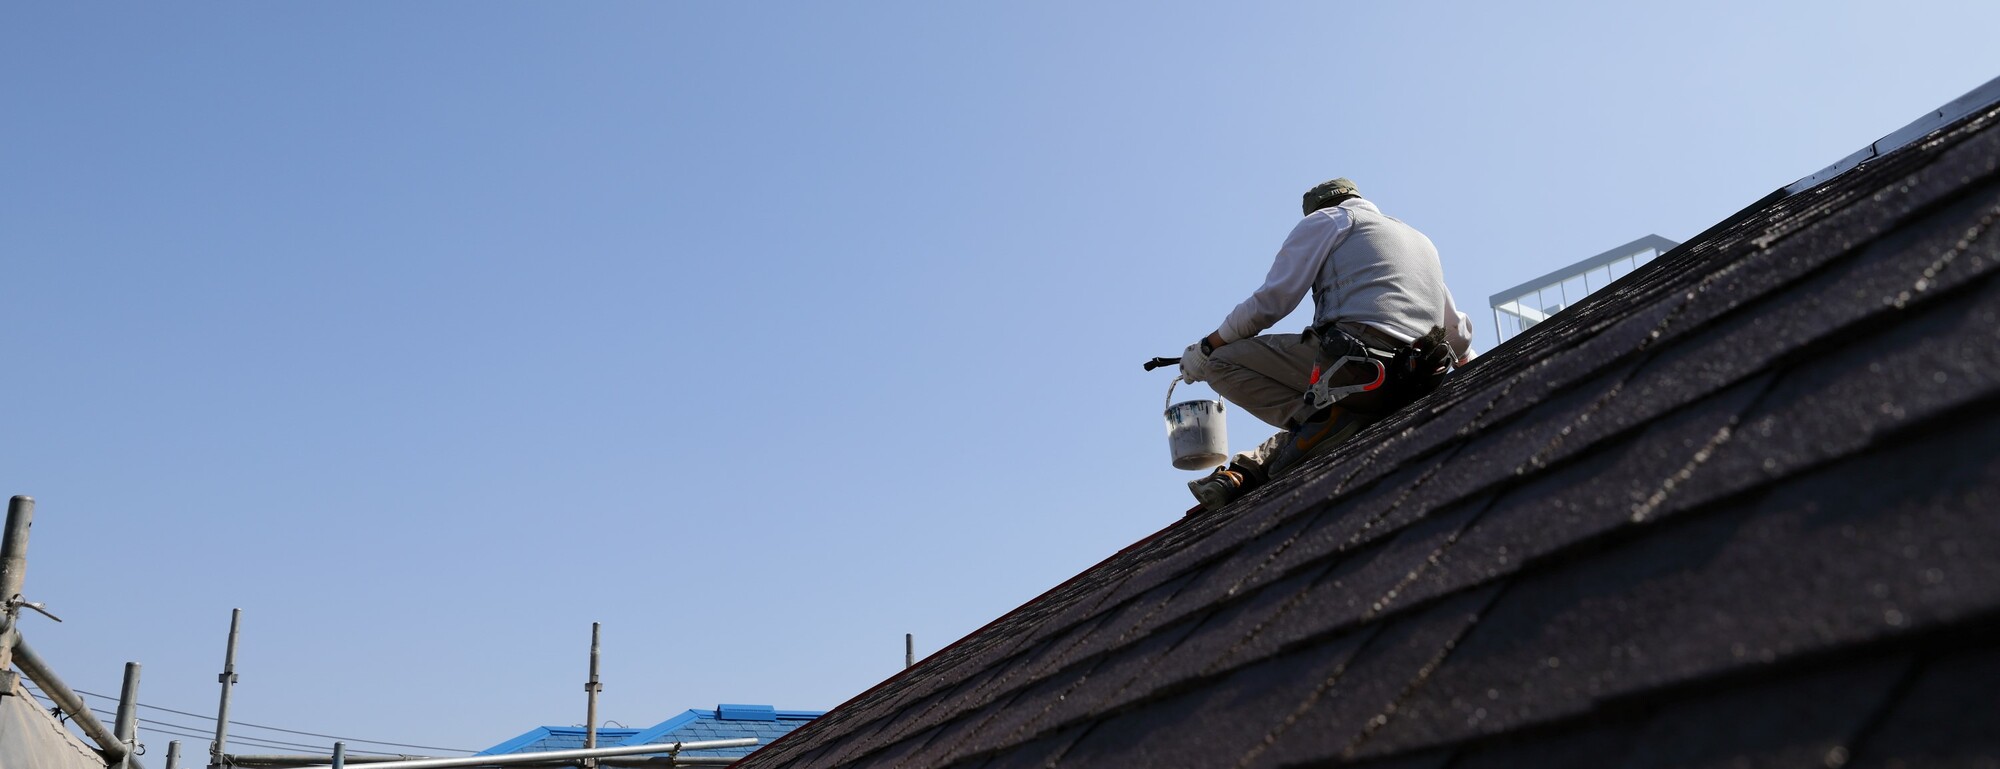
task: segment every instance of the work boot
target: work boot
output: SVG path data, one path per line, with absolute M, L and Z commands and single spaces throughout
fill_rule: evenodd
M 1261 485 L 1267 477 L 1261 464 L 1247 454 L 1238 454 L 1227 466 L 1217 468 L 1212 474 L 1188 483 L 1190 490 L 1201 503 L 1204 512 L 1213 512 Z
M 1219 467 L 1209 475 L 1189 482 L 1188 487 L 1199 502 L 1203 512 L 1216 512 L 1247 490 L 1247 480 L 1244 474 L 1226 467 Z

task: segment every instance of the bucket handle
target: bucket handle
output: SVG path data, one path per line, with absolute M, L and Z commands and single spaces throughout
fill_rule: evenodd
M 1163 412 L 1173 406 L 1172 394 L 1176 386 L 1184 380 L 1181 375 L 1178 374 L 1170 380 L 1170 384 L 1166 396 L 1165 404 L 1163 408 Z

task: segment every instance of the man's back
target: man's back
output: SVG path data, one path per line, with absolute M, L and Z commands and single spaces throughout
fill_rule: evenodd
M 1371 202 L 1359 198 L 1341 203 L 1337 215 L 1345 215 L 1350 221 L 1345 237 L 1327 257 L 1314 281 L 1315 326 L 1335 321 L 1364 323 L 1408 343 L 1437 326 L 1456 326 L 1458 318 L 1444 316 L 1453 309 L 1436 248 L 1426 236 L 1401 221 L 1381 213 Z

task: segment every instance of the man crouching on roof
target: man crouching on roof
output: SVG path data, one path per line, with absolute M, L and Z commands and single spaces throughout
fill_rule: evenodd
M 1283 243 L 1261 288 L 1231 311 L 1218 329 L 1185 350 L 1180 366 L 1185 382 L 1206 382 L 1226 399 L 1282 431 L 1252 451 L 1236 455 L 1228 465 L 1188 485 L 1205 511 L 1215 511 L 1263 482 L 1336 445 L 1436 388 L 1450 366 L 1463 365 L 1473 357 L 1470 318 L 1457 310 L 1445 283 L 1437 250 L 1426 236 L 1362 198 L 1352 181 L 1341 177 L 1310 188 L 1303 197 L 1304 216 Z M 1302 334 L 1261 334 L 1296 307 L 1310 288 L 1316 304 L 1313 325 Z

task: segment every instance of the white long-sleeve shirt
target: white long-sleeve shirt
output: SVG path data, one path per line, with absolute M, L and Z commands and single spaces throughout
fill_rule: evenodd
M 1435 246 L 1417 230 L 1381 213 L 1372 202 L 1356 198 L 1306 216 L 1286 238 L 1262 286 L 1229 314 L 1217 330 L 1225 343 L 1250 337 L 1267 329 L 1295 309 L 1309 290 L 1315 295 L 1315 326 L 1336 321 L 1361 323 L 1402 341 L 1410 341 L 1441 325 L 1460 364 L 1473 357 L 1471 319 L 1457 310 L 1445 282 Z

